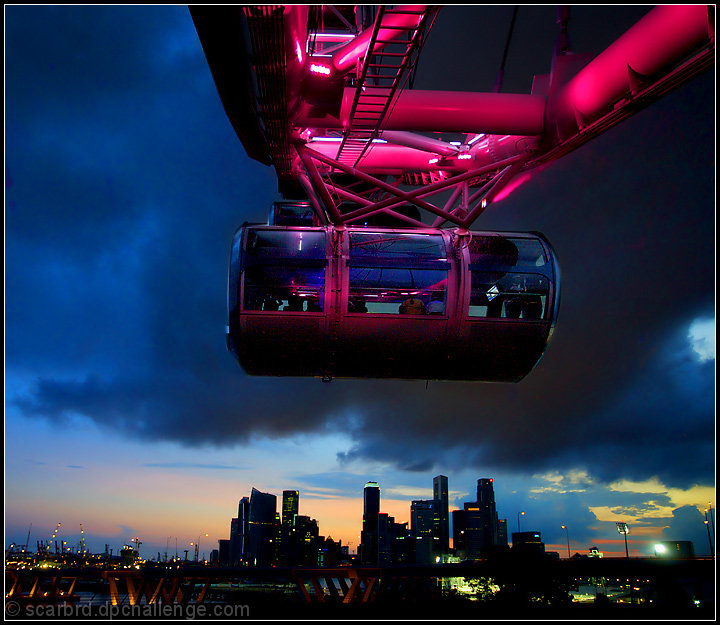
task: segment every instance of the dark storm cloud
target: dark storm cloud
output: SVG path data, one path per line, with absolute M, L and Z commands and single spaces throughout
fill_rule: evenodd
M 254 433 L 276 438 L 301 432 L 348 433 L 353 446 L 338 451 L 340 460 L 376 459 L 410 471 L 428 471 L 436 465 L 534 471 L 583 467 L 607 480 L 659 476 L 669 484 L 707 483 L 713 479 L 713 362 L 697 363 L 682 334 L 697 316 L 714 317 L 714 253 L 713 76 L 709 73 L 541 172 L 485 214 L 476 228 L 544 231 L 560 257 L 563 285 L 560 319 L 546 355 L 533 373 L 519 385 L 378 381 L 336 381 L 326 386 L 316 380 L 247 378 L 224 347 L 226 268 L 230 236 L 240 222 L 264 220 L 277 187 L 273 171 L 247 159 L 222 110 L 186 7 L 8 7 L 6 33 L 6 231 L 6 363 L 13 377 L 28 384 L 22 392 L 8 389 L 12 405 L 26 415 L 55 419 L 77 414 L 134 437 L 196 445 L 247 442 Z M 438 85 L 443 88 L 469 89 L 470 64 L 451 63 L 466 68 L 465 83 Z M 517 36 L 523 43 L 508 64 L 527 58 L 527 36 Z M 438 76 L 432 49 L 419 68 Z
M 663 539 L 675 541 L 678 540 L 688 540 L 692 541 L 696 554 L 700 555 L 707 553 L 712 549 L 704 522 L 704 517 L 700 511 L 694 506 L 683 506 L 673 511 L 673 516 L 668 525 L 663 531 Z

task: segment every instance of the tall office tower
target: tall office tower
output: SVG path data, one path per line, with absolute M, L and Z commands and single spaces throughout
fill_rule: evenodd
M 361 533 L 361 564 L 373 565 L 377 565 L 379 561 L 379 522 L 380 500 L 380 489 L 378 483 L 371 481 L 366 483 L 364 490 L 364 504 L 363 525 Z
M 497 537 L 498 535 L 498 540 L 497 544 L 500 546 L 507 547 L 508 545 L 507 519 L 498 519 L 498 530 Z
M 295 518 L 295 529 L 297 549 L 295 559 L 295 564 L 305 566 L 318 566 L 319 528 L 317 520 L 309 518 L 308 516 L 298 515 Z
M 254 488 L 251 492 L 249 507 L 248 540 L 248 557 L 250 565 L 262 567 L 271 565 L 273 560 L 273 542 L 276 536 L 276 521 L 277 499 L 275 495 L 261 492 Z
M 477 502 L 464 502 L 464 515 L 463 515 L 465 526 L 464 532 L 465 552 L 466 559 L 472 560 L 481 559 L 485 554 L 485 547 L 487 546 L 483 529 L 483 515 L 480 507 Z
M 440 475 L 433 478 L 433 499 L 439 501 L 439 513 L 440 517 L 439 538 L 439 543 L 440 555 L 444 558 L 449 552 L 449 516 L 448 493 L 448 480 L 447 476 Z
M 224 566 L 229 566 L 230 550 L 230 539 L 218 539 L 218 556 L 217 561 L 219 565 Z
M 248 551 L 249 508 L 249 497 L 244 497 L 239 501 L 238 508 L 238 516 L 231 520 L 230 542 L 228 558 L 231 566 L 247 565 Z
M 298 514 L 299 508 L 299 492 L 296 490 L 284 490 L 282 502 L 282 515 L 279 530 L 279 560 L 282 565 L 287 566 L 291 566 L 297 564 L 297 557 L 298 547 L 297 534 L 294 527 L 295 523 L 295 519 Z
M 390 523 L 394 522 L 394 518 L 389 516 L 387 513 L 379 513 L 378 518 L 378 563 L 381 567 L 390 564 L 391 554 L 391 542 Z
M 222 566 L 228 566 L 230 563 L 230 545 L 231 541 L 228 539 L 218 539 L 218 564 Z
M 418 564 L 431 564 L 436 562 L 436 558 L 440 555 L 439 548 L 439 527 L 440 523 L 439 500 L 416 500 L 411 502 L 411 533 L 414 539 L 416 557 L 414 561 Z
M 409 564 L 414 562 L 414 554 L 410 530 L 408 527 L 408 522 L 399 523 L 395 522 L 393 517 L 389 517 L 389 523 L 391 550 L 390 560 L 392 564 Z
M 240 544 L 240 555 L 243 560 L 247 561 L 249 529 L 250 505 L 250 498 L 246 496 L 241 498 L 238 505 L 238 531 L 241 537 Z
M 477 480 L 477 505 L 480 510 L 481 519 L 482 547 L 490 547 L 498 544 L 498 519 L 492 478 L 482 478 Z
M 292 527 L 295 515 L 297 515 L 299 511 L 299 491 L 295 490 L 283 490 L 282 515 L 282 525 Z
M 467 540 L 466 539 L 466 518 L 464 509 L 452 510 L 453 540 L 453 548 L 456 556 L 462 558 L 466 557 Z
M 231 566 L 239 566 L 242 564 L 241 547 L 240 547 L 243 538 L 241 534 L 239 520 L 238 518 L 232 518 L 231 521 L 228 558 L 228 564 Z

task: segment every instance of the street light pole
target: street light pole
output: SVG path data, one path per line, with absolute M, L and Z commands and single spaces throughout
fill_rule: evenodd
M 710 514 L 710 522 L 712 530 L 712 535 L 714 539 L 714 523 L 713 512 L 711 502 L 709 502 L 709 506 L 708 510 Z
M 568 529 L 566 525 L 561 526 L 564 530 L 565 528 L 567 543 L 568 559 L 570 559 L 570 546 Z
M 520 516 L 524 516 L 525 514 L 524 510 L 520 512 L 518 512 L 517 519 L 518 533 L 520 533 Z
M 626 558 L 629 558 L 629 555 L 627 539 L 627 535 L 629 532 L 629 528 L 625 522 L 616 522 L 617 529 L 618 533 L 623 534 L 625 543 Z
M 707 531 L 711 557 L 712 558 L 714 559 L 714 552 L 713 543 L 710 532 L 710 526 L 708 520 L 708 509 L 706 509 L 705 512 L 705 520 L 704 522 L 706 526 Z

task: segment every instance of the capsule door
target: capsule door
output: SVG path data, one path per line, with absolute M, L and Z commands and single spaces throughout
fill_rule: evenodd
M 349 229 L 343 250 L 342 264 L 344 268 L 340 305 L 342 317 L 340 325 L 341 337 L 335 363 L 335 375 L 341 377 L 399 378 L 409 379 L 434 379 L 443 377 L 448 356 L 446 338 L 449 319 L 454 312 L 455 264 L 448 247 L 448 237 L 436 230 L 420 231 Z

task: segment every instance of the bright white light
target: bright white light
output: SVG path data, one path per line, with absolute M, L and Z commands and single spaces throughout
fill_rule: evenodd
M 688 332 L 688 338 L 692 348 L 701 362 L 715 359 L 715 320 L 706 318 L 698 318 L 691 323 Z
M 326 66 L 317 64 L 315 63 L 311 63 L 310 68 L 310 72 L 322 75 L 329 76 L 331 72 L 330 68 Z
M 655 544 L 654 549 L 656 554 L 663 554 L 665 553 L 667 549 L 665 545 L 661 544 Z
M 457 158 L 461 160 L 465 160 L 473 158 L 471 157 L 473 156 L 469 153 L 460 153 Z

